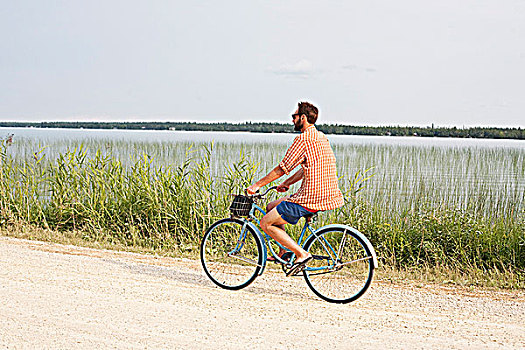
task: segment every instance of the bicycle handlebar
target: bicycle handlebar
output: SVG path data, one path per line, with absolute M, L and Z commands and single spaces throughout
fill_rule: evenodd
M 278 186 L 273 186 L 269 188 L 263 193 L 259 193 L 259 189 L 255 194 L 251 195 L 247 194 L 246 191 L 245 189 L 245 192 L 246 194 L 251 197 L 261 198 L 265 196 L 268 192 L 272 190 L 276 190 Z

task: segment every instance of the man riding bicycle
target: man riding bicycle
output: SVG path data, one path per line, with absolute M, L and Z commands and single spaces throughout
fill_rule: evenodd
M 298 245 L 285 231 L 284 227 L 286 223 L 295 225 L 301 217 L 314 214 L 318 211 L 323 211 L 338 208 L 344 204 L 343 196 L 338 186 L 335 157 L 326 136 L 315 128 L 318 115 L 318 108 L 307 102 L 299 102 L 298 107 L 292 116 L 295 131 L 302 131 L 294 140 L 281 162 L 271 171 L 261 179 L 247 188 L 247 194 L 253 194 L 262 187 L 289 173 L 300 164 L 301 168 L 277 187 L 278 192 L 286 192 L 292 184 L 302 180 L 301 186 L 295 194 L 278 199 L 268 204 L 267 213 L 262 219 L 260 223 L 261 228 L 270 236 L 296 255 L 296 260 L 290 271 L 290 275 L 303 268 L 307 262 L 311 260 L 312 256 Z M 279 256 L 283 255 L 285 251 L 281 249 Z

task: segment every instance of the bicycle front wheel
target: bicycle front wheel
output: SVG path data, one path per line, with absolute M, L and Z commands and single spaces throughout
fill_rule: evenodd
M 343 227 L 337 227 L 319 231 L 319 236 L 313 236 L 305 245 L 305 249 L 313 255 L 314 259 L 309 262 L 304 272 L 305 279 L 308 285 L 315 294 L 324 300 L 335 303 L 347 303 L 355 300 L 364 294 L 370 285 L 373 277 L 374 267 L 373 257 L 367 245 L 354 233 Z
M 222 288 L 233 290 L 237 290 L 245 287 L 252 283 L 259 273 L 262 267 L 263 256 L 262 255 L 262 244 L 254 230 L 243 221 L 236 219 L 224 219 L 216 222 L 207 230 L 201 243 L 201 247 L 200 256 L 202 265 L 207 276 L 217 285 Z

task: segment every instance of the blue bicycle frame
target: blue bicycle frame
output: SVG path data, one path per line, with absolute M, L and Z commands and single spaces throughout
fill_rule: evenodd
M 254 221 L 260 226 L 260 220 L 255 216 L 256 212 L 260 212 L 263 216 L 267 213 L 254 202 L 247 218 L 242 219 L 243 225 L 236 247 L 227 255 L 234 256 L 242 249 L 247 233 L 246 226 L 248 226 L 255 231 L 261 242 L 263 259 L 259 276 L 263 273 L 266 265 L 268 252 L 267 248 L 268 246 L 272 255 L 278 262 L 286 265 L 290 262 L 281 259 L 271 246 L 270 241 L 272 238 L 266 233 L 263 234 L 259 228 L 250 221 Z M 321 238 L 326 251 L 330 256 L 322 258 L 327 258 L 332 261 L 329 265 L 320 267 L 306 267 L 305 271 L 311 271 L 330 270 L 334 268 L 337 262 L 338 253 L 323 236 Z M 315 233 L 320 230 L 313 231 L 308 222 L 305 222 L 298 240 L 297 243 L 302 247 L 313 236 L 319 236 Z M 288 249 L 284 247 L 278 242 L 274 240 L 279 247 L 288 251 Z M 310 233 L 305 239 L 305 234 L 308 228 Z M 292 251 L 292 256 L 291 261 L 295 260 L 295 255 Z M 257 262 L 247 260 L 247 262 L 258 264 Z M 341 243 L 344 244 L 344 237 Z M 242 260 L 246 260 L 245 259 L 238 257 Z

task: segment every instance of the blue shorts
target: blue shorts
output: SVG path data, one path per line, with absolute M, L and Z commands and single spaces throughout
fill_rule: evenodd
M 300 218 L 304 216 L 313 215 L 316 211 L 313 212 L 308 210 L 302 206 L 298 204 L 286 201 L 282 201 L 282 202 L 278 204 L 276 208 L 278 212 L 284 220 L 290 224 L 294 225 L 298 222 Z

